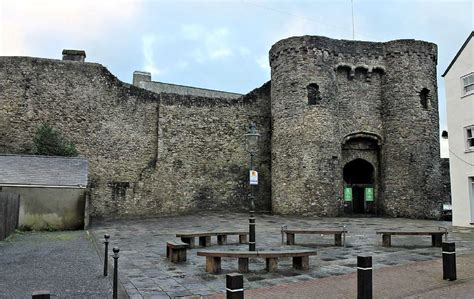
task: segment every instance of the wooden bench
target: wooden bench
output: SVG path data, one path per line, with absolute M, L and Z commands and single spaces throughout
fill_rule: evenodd
M 282 229 L 282 234 L 285 233 L 287 241 L 287 245 L 295 245 L 295 235 L 298 234 L 333 234 L 335 238 L 335 246 L 342 246 L 343 244 L 342 239 L 342 235 L 345 235 L 348 231 L 344 229 Z
M 195 248 L 195 237 L 199 237 L 199 245 L 203 247 L 207 247 L 211 246 L 211 236 L 217 236 L 217 241 L 218 245 L 223 245 L 227 244 L 227 236 L 232 235 L 239 235 L 239 243 L 242 244 L 247 243 L 247 237 L 249 233 L 244 231 L 223 231 L 219 232 L 211 232 L 189 233 L 180 233 L 176 234 L 176 237 L 180 237 L 183 242 L 189 244 L 190 248 Z
M 381 234 L 382 236 L 382 246 L 386 247 L 390 247 L 391 245 L 391 236 L 394 235 L 431 235 L 432 239 L 432 246 L 437 247 L 441 247 L 442 240 L 442 236 L 448 234 L 448 232 L 446 231 L 376 231 L 376 234 Z
M 187 261 L 186 260 L 187 256 L 186 255 L 186 251 L 189 246 L 187 243 L 185 243 L 178 241 L 168 241 L 167 244 L 166 251 L 166 255 L 169 260 L 174 263 Z
M 304 270 L 309 269 L 309 256 L 315 255 L 318 253 L 313 250 L 297 250 L 293 251 L 203 251 L 197 252 L 197 256 L 206 256 L 206 272 L 217 273 L 221 271 L 221 257 L 234 258 L 238 258 L 238 271 L 242 273 L 247 273 L 249 270 L 249 258 L 264 258 L 266 261 L 266 270 L 269 272 L 275 272 L 278 268 L 278 258 L 291 257 L 293 258 L 293 268 Z

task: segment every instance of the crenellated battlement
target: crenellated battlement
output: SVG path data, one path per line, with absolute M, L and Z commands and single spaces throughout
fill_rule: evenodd
M 371 61 L 381 61 L 386 58 L 392 58 L 404 56 L 410 57 L 411 56 L 425 57 L 437 62 L 437 46 L 432 43 L 411 39 L 388 41 L 390 42 L 372 42 L 360 41 L 340 40 L 332 39 L 320 36 L 303 36 L 301 37 L 293 37 L 282 40 L 274 44 L 269 53 L 270 65 L 278 67 L 279 60 L 283 57 L 287 59 L 298 56 L 306 57 L 316 59 L 324 62 L 332 59 L 336 59 L 340 61 L 352 61 L 360 59 L 365 59 Z

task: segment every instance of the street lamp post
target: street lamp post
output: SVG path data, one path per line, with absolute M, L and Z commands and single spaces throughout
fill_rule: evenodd
M 254 188 L 258 183 L 258 175 L 254 168 L 254 157 L 258 150 L 258 142 L 260 135 L 257 131 L 255 123 L 251 123 L 248 133 L 245 135 L 247 143 L 246 144 L 246 149 L 250 156 L 250 169 L 249 173 L 250 195 L 249 193 L 250 201 L 250 205 L 249 228 L 249 251 L 255 251 L 256 246 L 255 237 L 255 221 L 254 212 L 255 208 L 254 199 Z

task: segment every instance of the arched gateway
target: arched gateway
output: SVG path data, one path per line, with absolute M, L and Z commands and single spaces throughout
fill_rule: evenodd
M 374 199 L 373 193 L 375 180 L 375 169 L 370 163 L 362 159 L 355 159 L 345 165 L 343 169 L 343 175 L 345 192 L 344 196 L 347 204 L 346 207 L 346 211 L 358 214 L 373 213 L 374 209 L 373 203 Z
M 344 202 L 344 212 L 347 214 L 363 214 L 380 212 L 377 208 L 379 204 L 376 194 L 380 194 L 378 185 L 380 185 L 378 171 L 380 163 L 380 149 L 382 142 L 382 138 L 376 134 L 368 132 L 355 132 L 344 137 L 342 144 L 342 155 L 343 165 L 342 171 L 344 194 L 343 192 Z

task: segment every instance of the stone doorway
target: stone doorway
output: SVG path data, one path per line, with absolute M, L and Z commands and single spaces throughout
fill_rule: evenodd
M 345 193 L 346 211 L 347 212 L 355 214 L 370 214 L 374 212 L 373 201 L 375 174 L 375 170 L 372 164 L 363 159 L 355 159 L 346 164 L 343 169 L 343 173 Z

